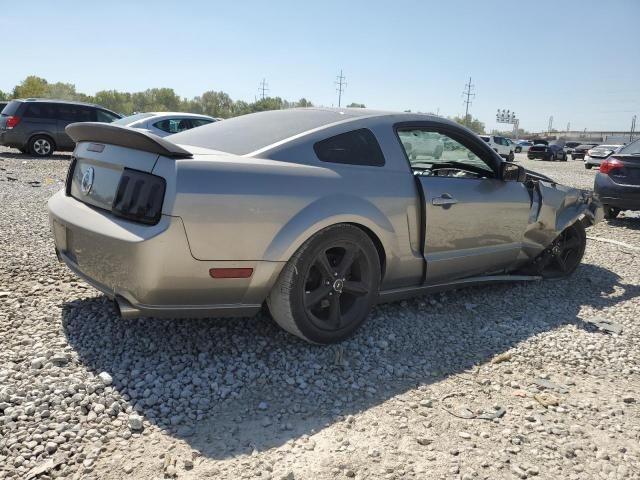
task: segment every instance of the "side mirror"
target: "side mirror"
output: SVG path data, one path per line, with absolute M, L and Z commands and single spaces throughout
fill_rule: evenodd
M 510 162 L 503 162 L 501 165 L 501 177 L 503 181 L 511 181 L 524 182 L 526 179 L 526 173 L 524 168 L 520 166 Z

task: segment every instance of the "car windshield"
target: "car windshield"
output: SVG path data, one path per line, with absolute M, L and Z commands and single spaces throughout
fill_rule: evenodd
M 140 120 L 154 116 L 152 113 L 138 113 L 128 116 L 124 117 L 113 122 L 113 124 L 124 125 L 130 125 Z
M 632 143 L 621 148 L 618 153 L 625 154 L 629 154 L 636 155 L 640 154 L 640 138 Z

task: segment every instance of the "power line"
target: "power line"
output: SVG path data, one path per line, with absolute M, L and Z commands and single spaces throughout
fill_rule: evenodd
M 468 127 L 469 123 L 469 107 L 472 103 L 471 98 L 475 97 L 476 93 L 472 93 L 475 86 L 471 83 L 471 78 L 470 76 L 469 81 L 465 86 L 465 90 L 463 92 L 463 97 L 465 97 L 464 102 L 466 106 L 465 113 L 465 123 Z
M 346 78 L 343 74 L 342 68 L 340 72 L 340 73 L 336 78 L 335 84 L 337 88 L 336 87 L 336 92 L 337 90 L 339 96 L 338 101 L 338 106 L 340 109 L 341 105 L 341 98 L 345 88 L 347 84 L 345 80 L 346 80 Z
M 259 93 L 262 100 L 266 99 L 267 94 L 269 91 L 268 84 L 264 78 L 263 79 L 260 83 L 259 88 Z

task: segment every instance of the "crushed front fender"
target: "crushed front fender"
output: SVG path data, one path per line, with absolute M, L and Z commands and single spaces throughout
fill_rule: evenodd
M 591 226 L 601 221 L 604 216 L 602 204 L 593 192 L 544 181 L 533 181 L 531 185 L 531 206 L 528 225 L 524 237 L 524 252 L 528 257 L 533 259 L 552 243 L 562 231 L 577 221 L 581 221 L 586 226 Z

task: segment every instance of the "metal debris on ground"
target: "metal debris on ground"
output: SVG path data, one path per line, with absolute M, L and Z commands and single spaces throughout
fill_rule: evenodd
M 565 386 L 558 384 L 542 378 L 536 378 L 533 383 L 543 388 L 556 391 L 563 394 L 570 392 Z
M 606 319 L 582 319 L 583 322 L 595 327 L 599 330 L 604 332 L 618 335 L 622 333 L 623 329 L 622 325 L 619 324 Z

